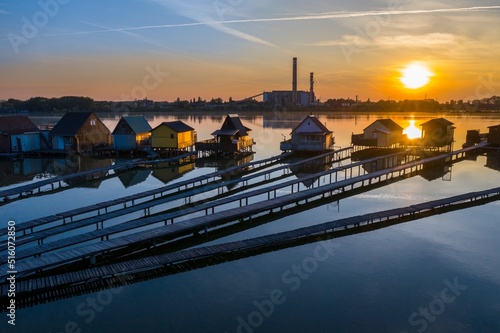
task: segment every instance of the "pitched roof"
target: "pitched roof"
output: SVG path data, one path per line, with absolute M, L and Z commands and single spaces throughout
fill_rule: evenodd
M 77 133 L 83 126 L 87 120 L 92 114 L 92 112 L 69 112 L 64 115 L 54 127 L 49 134 L 55 135 L 59 135 L 72 136 L 77 134 Z
M 292 132 L 295 132 L 296 128 L 297 129 L 303 124 L 307 121 L 309 120 L 313 122 L 319 128 L 322 133 L 331 133 L 333 132 L 329 130 L 317 117 L 313 115 L 309 115 L 297 126 L 295 128 Z
M 164 125 L 170 128 L 176 132 L 179 133 L 194 131 L 194 129 L 188 125 L 181 121 L 172 121 L 170 122 L 164 122 L 157 127 Z
M 403 127 L 402 127 L 391 119 L 379 119 L 375 122 L 378 122 L 391 131 L 396 131 L 403 130 Z
M 144 133 L 148 132 L 152 130 L 152 128 L 145 118 L 142 116 L 123 116 L 122 119 L 130 126 L 134 133 L 138 134 L 140 133 Z
M 489 128 L 496 128 L 500 127 L 500 125 L 496 125 L 492 126 L 487 127 Z
M 450 126 L 454 124 L 454 123 L 449 121 L 444 118 L 434 118 L 436 119 L 432 119 L 426 122 L 421 124 L 420 126 L 424 126 L 433 124 L 443 126 Z
M 38 132 L 39 128 L 35 125 L 29 117 L 25 116 L 2 116 L 0 119 L 0 133 L 5 133 L 11 135 L 24 133 L 29 132 Z
M 225 131 L 228 130 L 237 130 L 236 134 L 240 136 L 246 136 L 251 129 L 247 127 L 242 124 L 241 120 L 237 114 L 228 114 L 221 128 L 219 132 Z

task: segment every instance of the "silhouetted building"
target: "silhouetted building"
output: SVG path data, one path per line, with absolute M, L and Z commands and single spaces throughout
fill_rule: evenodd
M 454 128 L 453 123 L 443 118 L 437 118 L 426 122 L 420 125 L 422 128 L 422 142 L 424 146 L 437 147 L 451 146 L 454 141 Z
M 494 125 L 496 126 L 491 126 L 489 127 L 488 142 L 489 144 L 497 146 L 500 145 L 500 125 Z

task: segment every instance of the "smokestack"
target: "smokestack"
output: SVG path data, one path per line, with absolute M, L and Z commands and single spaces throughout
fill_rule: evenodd
M 292 104 L 297 104 L 297 59 L 295 56 L 293 59 L 293 69 L 292 88 Z
M 310 74 L 310 86 L 309 99 L 309 103 L 311 104 L 315 102 L 314 84 L 314 74 L 312 71 Z

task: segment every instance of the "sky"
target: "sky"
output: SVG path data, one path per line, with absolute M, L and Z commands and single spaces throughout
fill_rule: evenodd
M 309 72 L 315 72 L 315 95 L 323 101 L 332 98 L 347 98 L 376 101 L 382 99 L 398 100 L 432 98 L 442 102 L 453 99 L 474 100 L 500 94 L 500 0 L 328 0 L 99 0 L 0 0 L 0 99 L 36 97 L 87 96 L 97 100 L 121 101 L 146 98 L 158 101 L 172 101 L 176 99 L 218 98 L 238 100 L 273 90 L 291 90 L 293 56 L 298 58 L 298 89 L 309 90 Z M 401 80 L 402 73 L 413 63 L 426 69 L 428 83 L 419 88 L 408 88 Z

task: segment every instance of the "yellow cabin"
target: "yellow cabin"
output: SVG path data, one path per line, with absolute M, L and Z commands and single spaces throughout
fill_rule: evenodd
M 164 122 L 151 131 L 151 144 L 153 148 L 172 149 L 183 150 L 191 147 L 195 145 L 197 139 L 197 135 L 195 130 L 181 121 L 173 121 L 171 122 Z

